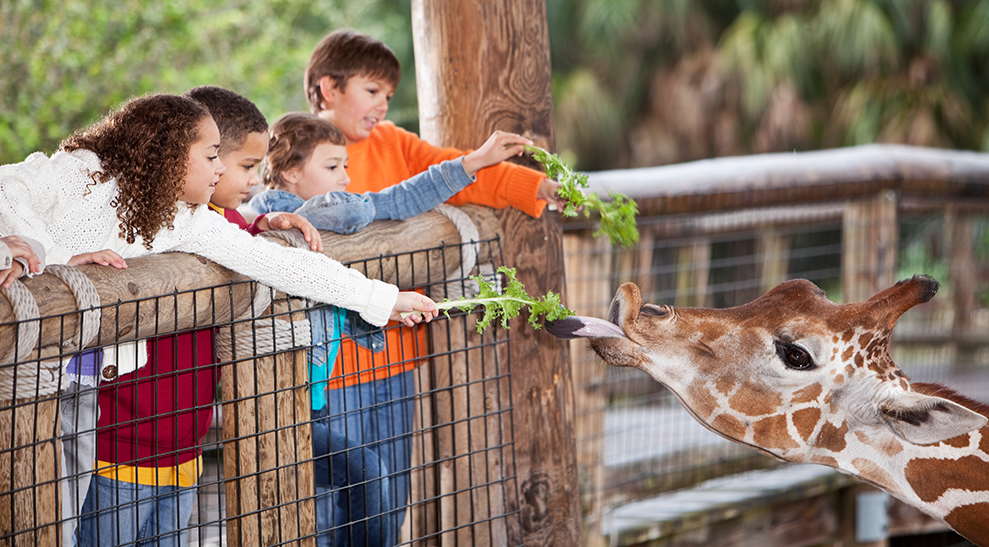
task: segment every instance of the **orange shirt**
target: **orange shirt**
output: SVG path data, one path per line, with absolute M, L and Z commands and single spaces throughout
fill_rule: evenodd
M 464 155 L 464 151 L 453 148 L 440 148 L 423 141 L 415 134 L 398 127 L 393 122 L 385 121 L 377 125 L 368 139 L 347 147 L 349 159 L 347 171 L 352 181 L 346 190 L 350 192 L 378 191 L 401 182 L 427 169 L 432 165 Z M 333 389 L 384 378 L 415 368 L 419 363 L 419 355 L 427 350 L 426 328 L 395 328 L 399 323 L 389 321 L 385 336 L 385 350 L 377 354 L 357 345 L 351 340 L 344 340 L 328 386 Z M 454 205 L 475 204 L 497 208 L 514 207 L 536 218 L 540 216 L 547 202 L 535 198 L 544 176 L 541 172 L 504 162 L 476 172 L 477 181 L 446 202 Z

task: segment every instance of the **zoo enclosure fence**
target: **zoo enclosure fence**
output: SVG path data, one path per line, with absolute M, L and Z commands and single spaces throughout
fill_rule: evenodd
M 725 158 L 662 167 L 590 173 L 591 189 L 602 194 L 610 190 L 626 194 L 639 201 L 641 241 L 632 249 L 615 248 L 604 239 L 592 239 L 595 221 L 577 217 L 564 225 L 568 306 L 578 314 L 605 317 L 616 288 L 627 280 L 639 284 L 645 302 L 679 306 L 726 307 L 747 303 L 789 278 L 806 278 L 820 286 L 834 303 L 863 301 L 897 281 L 917 274 L 930 274 L 942 284 L 937 297 L 905 314 L 894 329 L 891 350 L 894 361 L 915 381 L 944 383 L 982 402 L 989 399 L 989 155 L 888 145 L 874 145 L 817 152 Z M 609 537 L 608 516 L 621 506 L 731 474 L 779 466 L 779 462 L 714 435 L 689 416 L 671 393 L 640 371 L 606 367 L 581 340 L 571 342 L 575 402 L 578 469 L 586 545 L 621 545 L 620 538 Z
M 144 279 L 182 287 L 168 272 L 184 272 L 201 281 L 190 289 L 155 290 L 143 285 L 141 276 L 122 282 L 120 293 L 132 296 L 107 304 L 85 296 L 87 280 L 65 281 L 42 275 L 6 293 L 0 326 L 0 434 L 0 545 L 72 545 L 63 532 L 70 511 L 61 512 L 67 486 L 92 473 L 92 467 L 63 472 L 63 443 L 59 408 L 69 399 L 67 374 L 60 373 L 64 362 L 102 347 L 104 356 L 147 341 L 153 357 L 143 375 L 154 382 L 159 401 L 173 400 L 183 389 L 197 394 L 197 400 L 180 410 L 161 408 L 152 419 L 124 419 L 114 427 L 141 431 L 152 438 L 199 438 L 198 482 L 190 522 L 182 531 L 190 545 L 316 545 L 317 509 L 332 515 L 335 497 L 353 490 L 316 489 L 313 476 L 321 460 L 332 469 L 339 459 L 314 456 L 307 353 L 314 348 L 309 326 L 314 313 L 326 306 L 285 295 L 225 271 L 209 262 L 186 255 L 160 255 L 128 262 Z M 408 411 L 408 432 L 398 422 L 375 444 L 355 443 L 333 454 L 338 457 L 390 443 L 408 444 L 411 467 L 404 473 L 393 471 L 399 462 L 382 460 L 383 478 L 349 487 L 379 488 L 384 480 L 409 482 L 408 506 L 398 498 L 391 513 L 402 543 L 418 545 L 521 545 L 508 336 L 497 324 L 478 335 L 473 314 L 454 312 L 412 329 L 397 327 L 403 347 L 384 347 L 386 361 L 412 371 L 413 390 L 382 395 Z M 496 268 L 502 261 L 499 237 L 488 237 L 468 243 L 440 245 L 349 262 L 354 269 L 405 286 L 422 288 L 437 301 L 471 292 L 474 273 L 498 283 Z M 321 543 L 347 544 L 373 520 L 373 513 L 319 530 Z M 323 347 L 344 341 L 382 351 L 381 341 L 389 329 L 338 331 Z M 134 381 L 132 374 L 116 381 L 109 404 L 148 405 L 127 391 Z M 357 428 L 384 403 L 337 418 L 350 424 L 339 429 Z M 62 270 L 77 276 L 82 269 L 112 301 L 100 279 L 108 272 L 86 267 Z M 57 288 L 70 303 L 69 311 L 42 314 L 38 308 L 49 310 Z M 159 462 L 180 463 L 183 454 L 162 442 Z M 117 464 L 149 464 L 132 454 L 118 457 Z M 111 379 L 115 373 L 104 360 L 95 370 Z M 158 430 L 161 418 L 172 419 L 170 431 Z M 79 385 L 79 392 L 96 394 L 94 387 Z M 211 284 L 202 281 L 220 278 L 227 281 Z M 101 424 L 94 433 L 111 431 Z M 177 430 L 180 421 L 192 430 Z M 182 421 L 190 412 L 199 418 Z

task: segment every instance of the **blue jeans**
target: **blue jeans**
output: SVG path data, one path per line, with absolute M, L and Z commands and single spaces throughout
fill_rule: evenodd
M 384 467 L 389 473 L 388 489 L 382 504 L 394 508 L 389 515 L 389 527 L 397 533 L 401 528 L 409 498 L 412 437 L 414 422 L 415 369 L 388 378 L 327 391 L 327 410 L 330 430 L 343 434 L 349 442 L 361 445 L 377 453 Z
M 89 491 L 83 506 L 82 516 L 78 530 L 78 546 L 85 547 L 132 545 L 147 546 L 185 546 L 187 542 L 187 529 L 195 499 L 196 487 L 154 486 L 119 481 L 96 475 L 91 482 Z
M 330 429 L 325 409 L 313 412 L 313 443 L 317 520 L 317 543 L 320 547 L 379 546 L 390 546 L 396 544 L 397 532 L 391 519 L 381 515 L 389 515 L 394 508 L 385 494 L 390 491 L 388 473 L 377 453 Z

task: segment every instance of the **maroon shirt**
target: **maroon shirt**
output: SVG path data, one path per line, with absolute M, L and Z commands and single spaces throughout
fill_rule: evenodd
M 148 361 L 146 365 L 114 380 L 100 384 L 98 397 L 100 414 L 97 424 L 97 460 L 141 467 L 172 467 L 194 459 L 201 453 L 200 444 L 212 421 L 214 399 L 219 373 L 213 354 L 213 329 L 206 329 L 152 338 L 148 340 Z M 236 209 L 224 209 L 224 218 L 255 236 L 258 232 L 257 219 L 250 226 Z

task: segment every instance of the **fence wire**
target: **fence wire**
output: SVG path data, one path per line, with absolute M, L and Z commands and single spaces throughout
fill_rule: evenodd
M 498 325 L 477 334 L 474 314 L 456 311 L 415 327 L 372 328 L 355 315 L 246 282 L 119 302 L 100 308 L 104 320 L 113 320 L 119 340 L 97 339 L 82 351 L 68 342 L 78 339 L 78 313 L 5 324 L 16 332 L 13 354 L 0 365 L 0 387 L 17 393 L 0 402 L 0 545 L 130 545 L 141 532 L 146 540 L 199 545 L 520 545 L 508 336 Z M 349 265 L 373 277 L 408 268 L 429 268 L 428 255 L 460 265 L 469 244 L 478 255 L 476 268 L 419 289 L 438 301 L 476 291 L 475 273 L 498 284 L 499 242 L 495 239 L 376 257 Z M 37 325 L 58 329 L 58 354 L 41 356 L 42 336 Z M 179 332 L 180 303 L 191 300 L 194 328 Z M 233 295 L 249 293 L 253 311 L 236 318 Z M 326 363 L 322 377 L 309 363 Z M 153 328 L 136 326 L 148 320 Z

